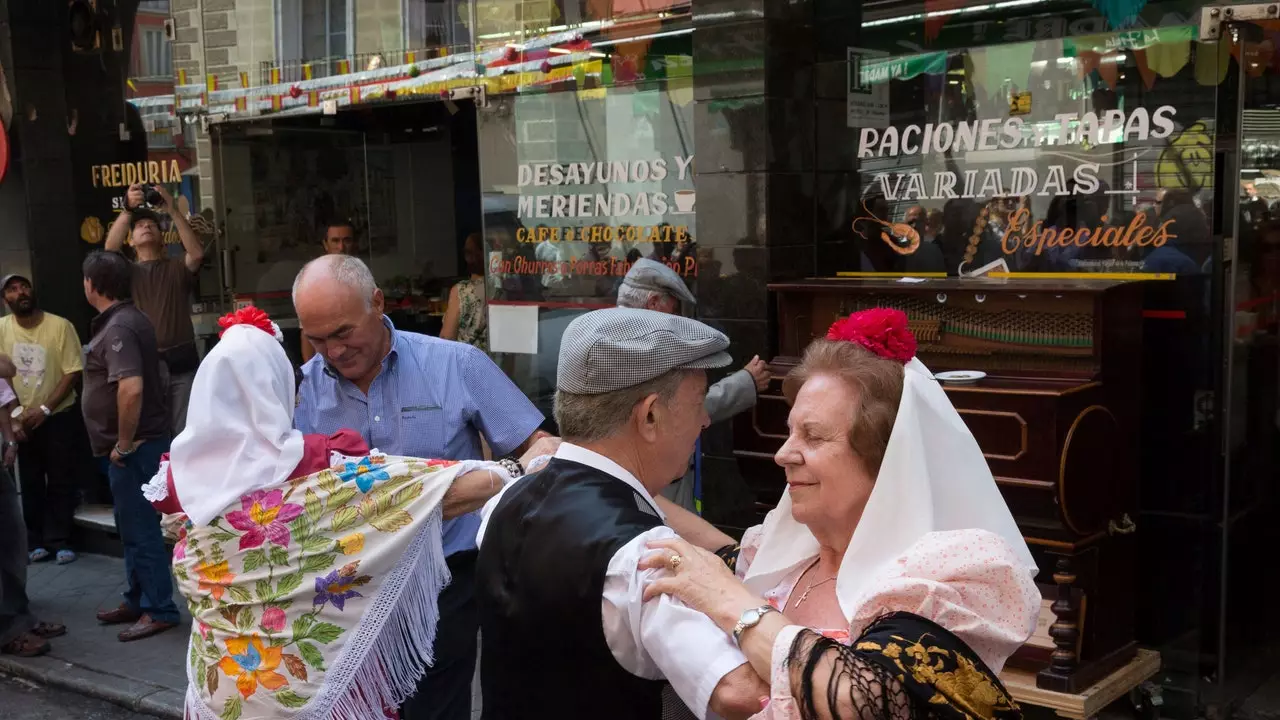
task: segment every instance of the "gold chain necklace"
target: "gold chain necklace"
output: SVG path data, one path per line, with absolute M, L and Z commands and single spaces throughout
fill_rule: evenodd
M 795 604 L 794 607 L 798 608 L 801 604 L 807 600 L 811 591 L 815 588 L 837 579 L 837 576 L 834 575 L 826 579 L 819 581 L 810 583 Z M 810 567 L 816 567 L 818 561 L 815 561 Z

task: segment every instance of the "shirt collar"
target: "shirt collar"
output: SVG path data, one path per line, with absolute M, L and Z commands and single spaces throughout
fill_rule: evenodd
M 655 511 L 660 519 L 665 523 L 666 519 L 664 514 L 654 501 L 650 494 L 634 475 L 607 457 L 588 449 L 563 441 L 553 457 L 582 464 L 610 475 L 624 482 L 643 497 Z
M 388 315 L 384 313 L 382 317 L 383 324 L 390 331 L 391 341 L 389 351 L 384 359 L 384 363 L 389 365 L 393 362 L 393 358 L 398 358 L 399 353 L 403 350 L 404 341 L 401 336 L 402 335 L 395 327 Z
M 122 300 L 117 302 L 101 312 L 91 320 L 91 332 L 95 333 L 105 326 L 110 317 L 114 315 L 120 308 L 127 305 L 132 306 L 133 304 L 132 300 Z

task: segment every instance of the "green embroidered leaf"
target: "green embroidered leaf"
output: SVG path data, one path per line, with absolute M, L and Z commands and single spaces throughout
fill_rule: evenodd
M 243 572 L 252 572 L 263 566 L 266 562 L 266 556 L 264 551 L 260 549 L 256 549 L 246 553 L 243 560 Z
M 200 655 L 200 648 L 197 643 L 191 642 L 189 647 L 188 666 L 195 666 Z
M 180 582 L 189 582 L 189 576 L 185 565 L 173 565 L 173 574 Z
M 283 637 L 275 637 L 270 639 L 269 645 L 272 647 L 284 647 L 290 644 L 290 639 Z
M 320 498 L 312 489 L 308 488 L 305 492 L 304 501 L 305 517 L 312 523 L 318 522 L 322 516 L 324 511 L 324 505 Z
M 315 524 L 310 520 L 306 514 L 297 516 L 290 524 L 292 539 L 294 543 L 302 543 L 314 534 Z
M 317 483 L 319 488 L 326 493 L 331 495 L 337 491 L 341 486 L 341 481 L 333 471 L 327 469 L 320 472 L 317 478 Z
M 239 603 L 251 603 L 254 599 L 251 593 L 244 588 L 237 585 L 231 585 L 226 588 L 232 599 Z
M 292 600 L 278 600 L 270 603 L 270 605 L 286 611 L 292 606 L 293 602 Z
M 275 693 L 273 696 L 281 705 L 287 708 L 297 708 L 301 707 L 307 703 L 309 698 L 299 695 L 291 689 L 286 689 Z
M 239 630 L 243 631 L 247 631 L 253 627 L 255 623 L 254 613 L 248 608 L 242 608 L 237 616 L 236 625 Z
M 277 566 L 285 566 L 289 564 L 289 554 L 284 548 L 277 546 L 272 546 L 269 553 L 271 564 Z
M 333 554 L 322 554 L 305 557 L 302 561 L 302 566 L 301 568 L 303 573 L 313 573 L 322 572 L 331 568 L 336 562 L 337 557 Z
M 395 492 L 390 499 L 390 505 L 395 508 L 402 510 L 412 502 L 422 495 L 424 487 L 423 482 L 415 482 Z
M 242 704 L 240 695 L 236 694 L 226 699 L 223 710 L 220 715 L 220 720 L 239 720 L 242 712 Z
M 303 615 L 294 620 L 291 627 L 293 636 L 297 639 L 302 639 L 306 637 L 309 630 L 314 623 L 314 619 L 309 615 Z
M 303 551 L 308 554 L 326 553 L 335 550 L 335 541 L 329 538 L 318 536 L 307 540 L 303 545 Z
M 357 488 L 352 485 L 345 485 L 334 492 L 329 499 L 327 505 L 330 509 L 339 508 L 346 505 L 357 493 Z
M 331 528 L 333 532 L 340 532 L 355 525 L 359 517 L 359 513 L 356 508 L 348 507 L 340 507 L 334 514 L 331 523 Z
M 302 658 L 307 664 L 314 669 L 325 671 L 324 658 L 320 650 L 310 643 L 303 641 L 298 641 L 297 647 Z
M 375 518 L 367 519 L 370 525 L 382 532 L 387 533 L 393 533 L 409 525 L 413 522 L 412 516 L 408 513 L 402 510 L 394 510 L 388 514 L 380 515 Z
M 238 535 L 227 531 L 219 530 L 211 534 L 212 539 L 216 542 L 223 543 L 236 539 Z
M 330 623 L 322 622 L 317 624 L 309 630 L 307 637 L 323 644 L 327 644 L 332 642 L 342 635 L 342 629 L 338 626 Z
M 262 578 L 255 582 L 255 591 L 257 596 L 260 601 L 265 601 L 273 599 L 275 595 L 273 584 L 270 579 Z
M 207 641 L 205 647 L 205 653 L 208 658 L 220 660 L 221 658 L 221 650 L 211 641 Z
M 294 572 L 280 578 L 277 584 L 277 588 L 276 597 L 284 597 L 291 593 L 301 585 L 303 577 L 302 572 Z
M 192 613 L 197 614 L 207 612 L 213 608 L 213 601 L 211 597 L 205 596 L 200 599 L 198 606 L 200 613 Z

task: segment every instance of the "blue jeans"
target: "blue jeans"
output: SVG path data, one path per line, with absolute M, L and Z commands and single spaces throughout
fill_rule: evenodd
M 114 502 L 114 519 L 123 545 L 128 588 L 124 596 L 126 604 L 133 610 L 148 614 L 156 621 L 177 623 L 181 619 L 173 597 L 173 583 L 171 575 L 171 556 L 164 542 L 158 513 L 144 497 L 141 488 L 157 473 L 160 456 L 169 450 L 170 440 L 146 440 L 130 455 L 123 459 L 124 467 L 108 462 L 108 475 Z

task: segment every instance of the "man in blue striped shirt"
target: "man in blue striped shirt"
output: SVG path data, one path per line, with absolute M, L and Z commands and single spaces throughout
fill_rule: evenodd
M 496 457 L 519 455 L 547 434 L 539 429 L 545 418 L 485 353 L 469 345 L 397 330 L 384 314 L 384 298 L 367 266 L 356 257 L 333 255 L 313 260 L 299 274 L 293 286 L 293 299 L 305 341 L 310 341 L 317 353 L 303 366 L 294 425 L 303 433 L 330 434 L 345 427 L 360 432 L 371 448 L 397 455 L 458 460 L 482 458 L 481 433 Z M 473 597 L 478 515 L 472 514 L 444 523 L 443 542 L 453 580 L 439 598 L 440 618 L 434 652 L 435 662 L 401 711 L 406 720 L 470 720 L 471 685 L 476 661 L 478 622 Z

